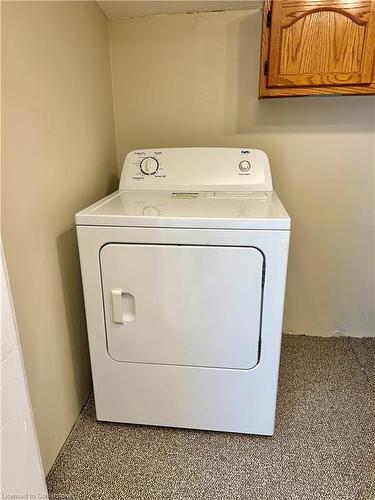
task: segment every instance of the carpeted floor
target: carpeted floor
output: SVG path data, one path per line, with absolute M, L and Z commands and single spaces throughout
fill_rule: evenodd
M 284 336 L 275 434 L 272 438 L 232 434 L 96 422 L 93 399 L 89 400 L 53 467 L 47 480 L 51 498 L 109 500 L 305 500 L 375 500 L 375 339 L 322 338 L 301 336 Z

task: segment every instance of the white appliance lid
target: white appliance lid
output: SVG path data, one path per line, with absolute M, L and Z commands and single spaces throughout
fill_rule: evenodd
M 280 201 L 275 192 L 222 192 L 218 191 L 196 192 L 140 191 L 117 191 L 75 215 L 77 225 L 139 227 L 156 227 L 254 229 L 275 229 L 290 230 L 290 218 Z

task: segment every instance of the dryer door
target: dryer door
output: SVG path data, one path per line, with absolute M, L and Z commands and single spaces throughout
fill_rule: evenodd
M 256 248 L 246 247 L 175 245 L 108 244 L 100 251 L 100 258 L 108 353 L 113 359 L 124 362 L 149 363 L 191 366 L 249 369 L 257 364 L 261 323 L 263 254 Z

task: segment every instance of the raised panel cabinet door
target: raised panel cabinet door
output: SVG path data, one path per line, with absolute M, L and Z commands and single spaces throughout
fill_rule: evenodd
M 344 85 L 354 85 L 369 84 L 372 78 L 375 44 L 375 0 L 338 0 L 334 1 L 320 0 L 273 0 L 271 6 L 270 42 L 269 53 L 269 66 L 267 87 L 290 87 Z

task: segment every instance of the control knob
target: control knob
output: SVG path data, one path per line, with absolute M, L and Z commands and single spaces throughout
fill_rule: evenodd
M 251 166 L 250 162 L 247 160 L 241 160 L 239 164 L 239 168 L 241 171 L 242 172 L 248 172 L 250 170 Z
M 157 171 L 159 167 L 159 164 L 157 159 L 153 157 L 146 157 L 141 160 L 140 164 L 140 168 L 143 174 L 148 175 L 154 175 Z

